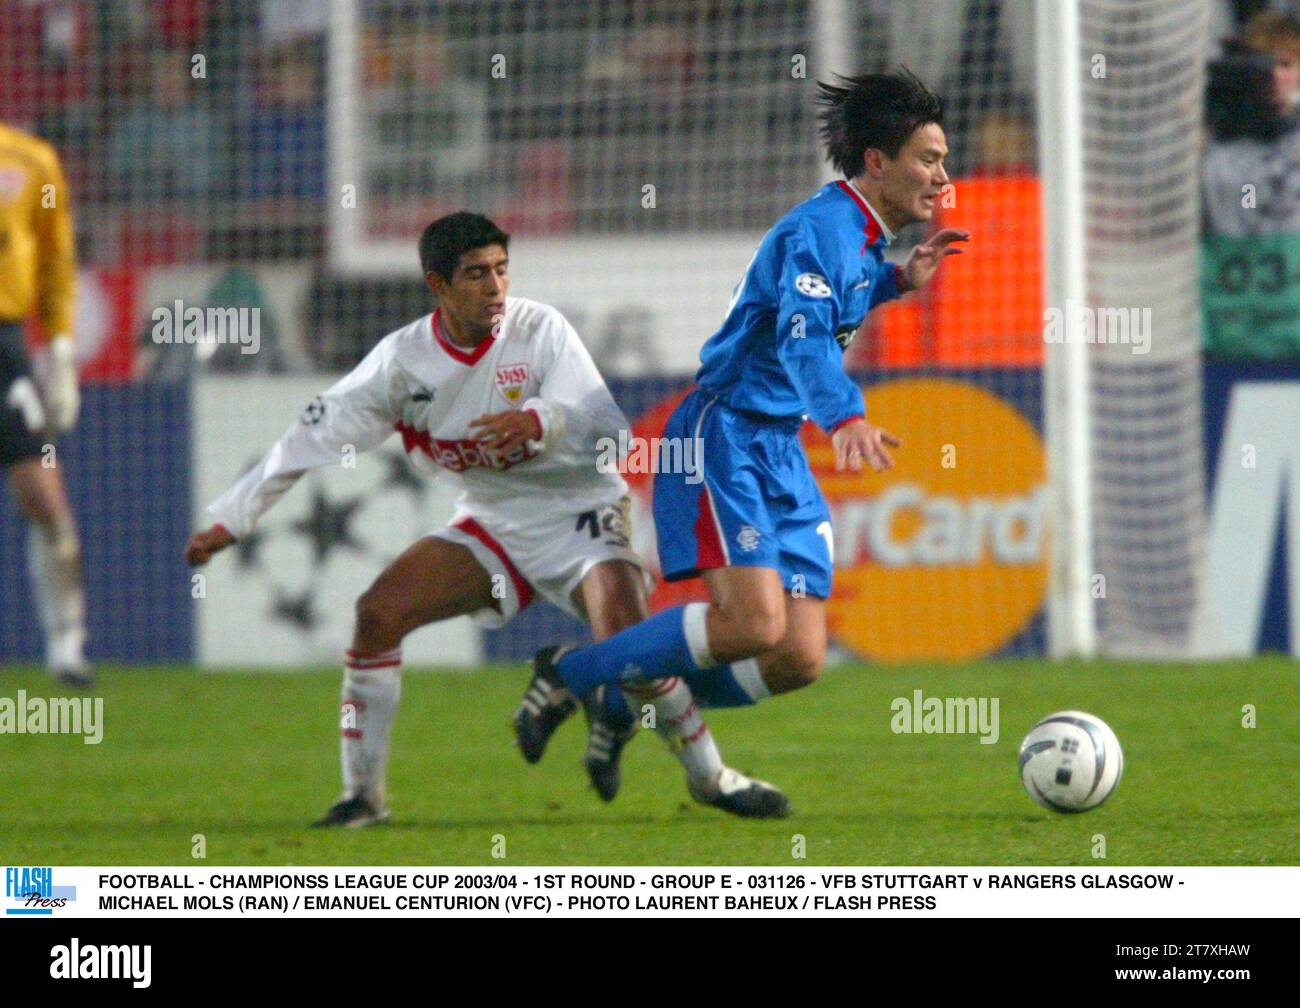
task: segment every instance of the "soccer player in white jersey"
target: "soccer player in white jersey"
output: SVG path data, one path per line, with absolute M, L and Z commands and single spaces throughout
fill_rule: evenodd
M 416 468 L 454 480 L 463 491 L 450 524 L 417 541 L 385 570 L 357 602 L 353 645 L 346 655 L 342 696 L 342 797 L 317 825 L 361 826 L 387 819 L 385 783 L 389 741 L 400 695 L 401 642 L 409 632 L 430 623 L 470 613 L 489 626 L 501 626 L 538 595 L 587 621 L 598 641 L 647 617 L 647 573 L 628 541 L 626 483 L 598 463 L 597 439 L 616 436 L 627 424 L 577 335 L 558 310 L 508 293 L 508 236 L 482 215 L 459 211 L 431 223 L 419 241 L 421 264 L 438 309 L 383 338 L 351 373 L 315 399 L 259 464 L 207 508 L 215 523 L 190 538 L 187 561 L 198 566 L 251 531 L 258 518 L 308 469 L 342 462 L 345 450 L 372 450 L 396 431 Z M 688 790 L 696 799 L 737 814 L 762 817 L 783 816 L 789 808 L 782 792 L 725 768 L 687 684 L 671 679 L 623 684 L 636 703 L 654 707 L 656 729 L 686 769 Z M 613 689 L 582 701 L 591 728 L 585 765 L 601 797 L 610 800 L 619 788 L 618 756 L 638 723 L 618 689 Z M 538 761 L 554 728 L 577 709 L 573 700 L 544 704 L 544 718 L 527 720 L 537 730 L 516 732 L 527 761 Z

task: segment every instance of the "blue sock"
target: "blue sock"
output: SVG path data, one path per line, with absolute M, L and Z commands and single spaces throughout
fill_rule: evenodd
M 703 709 L 747 706 L 757 703 L 757 698 L 749 692 L 736 680 L 731 664 L 710 669 L 702 673 L 684 673 L 681 677 L 689 687 L 699 707 Z
M 683 624 L 685 605 L 657 613 L 601 642 L 564 654 L 556 665 L 565 684 L 575 696 L 582 697 L 601 684 L 616 684 L 627 679 L 655 679 L 701 671 L 691 656 Z
M 608 714 L 616 724 L 630 726 L 635 719 L 634 715 L 622 689 L 617 685 L 610 684 L 606 689 L 604 696 L 604 705 Z

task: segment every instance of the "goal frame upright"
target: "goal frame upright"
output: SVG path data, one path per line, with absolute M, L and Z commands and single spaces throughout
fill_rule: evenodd
M 1051 657 L 1094 656 L 1097 648 L 1096 621 L 1092 595 L 1093 555 L 1092 531 L 1091 400 L 1088 349 L 1069 308 L 1088 304 L 1085 265 L 1085 196 L 1083 186 L 1083 122 L 1079 9 L 1078 0 L 1039 0 L 1035 5 L 1038 139 L 1043 198 L 1045 304 L 1063 311 L 1065 340 L 1046 344 L 1044 370 L 1044 423 L 1052 504 L 1048 596 L 1048 650 Z

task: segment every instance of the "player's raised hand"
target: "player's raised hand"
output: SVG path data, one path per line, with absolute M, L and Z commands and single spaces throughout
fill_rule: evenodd
M 543 437 L 540 423 L 534 411 L 508 410 L 503 412 L 482 415 L 469 423 L 470 428 L 480 428 L 474 433 L 479 442 L 503 455 L 507 455 L 530 440 L 539 440 Z
M 864 420 L 858 419 L 843 425 L 832 436 L 837 471 L 861 472 L 864 460 L 877 472 L 889 470 L 893 467 L 893 460 L 886 447 L 898 447 L 902 444 L 897 437 L 882 428 L 867 424 Z
M 905 292 L 919 288 L 930 280 L 944 258 L 950 255 L 962 254 L 963 249 L 952 247 L 952 243 L 968 241 L 972 234 L 964 229 L 946 228 L 938 231 L 922 243 L 915 247 L 902 269 L 903 279 L 902 290 Z
M 235 542 L 234 538 L 223 525 L 218 524 L 192 535 L 187 545 L 185 555 L 186 562 L 191 566 L 203 566 L 217 553 Z

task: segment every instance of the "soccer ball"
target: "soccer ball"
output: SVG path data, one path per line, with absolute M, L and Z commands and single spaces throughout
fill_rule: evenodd
M 1123 755 L 1118 739 L 1110 727 L 1097 717 L 1081 711 L 1069 710 L 1049 715 L 1038 722 L 1023 740 L 1019 753 L 1019 767 L 1022 783 L 1032 798 L 1044 807 L 1063 813 L 1084 812 L 1099 805 L 1117 788 L 1123 768 Z

